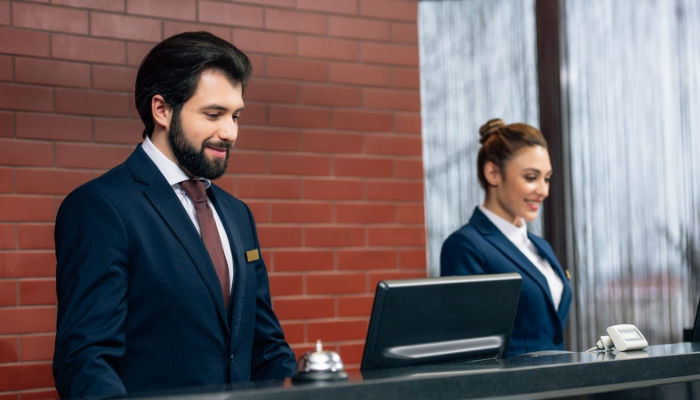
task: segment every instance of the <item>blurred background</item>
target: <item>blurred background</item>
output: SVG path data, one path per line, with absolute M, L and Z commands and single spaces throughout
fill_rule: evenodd
M 51 373 L 55 311 L 53 223 L 58 205 L 69 191 L 123 161 L 141 139 L 142 126 L 133 106 L 133 82 L 141 59 L 156 42 L 184 30 L 206 30 L 231 41 L 249 55 L 254 67 L 237 147 L 220 185 L 249 204 L 258 223 L 263 255 L 270 273 L 273 302 L 290 344 L 298 355 L 313 348 L 316 338 L 340 354 L 350 370 L 359 366 L 374 290 L 378 280 L 437 275 L 441 242 L 464 223 L 483 197 L 475 172 L 479 125 L 493 117 L 539 126 L 549 141 L 554 174 L 550 197 L 531 229 L 549 239 L 562 263 L 571 270 L 575 299 L 568 327 L 567 348 L 580 351 L 590 347 L 609 324 L 635 323 L 653 344 L 681 341 L 683 329 L 692 327 L 698 296 L 700 252 L 700 169 L 692 151 L 699 148 L 700 64 L 700 1 L 691 0 L 0 0 L 0 400 L 55 398 Z
M 439 250 L 444 238 L 467 221 L 475 205 L 484 200 L 475 172 L 479 125 L 496 116 L 511 122 L 521 121 L 540 127 L 548 139 L 554 172 L 552 187 L 542 215 L 530 228 L 549 239 L 562 263 L 572 271 L 575 300 L 569 322 L 568 347 L 582 351 L 593 345 L 608 326 L 621 323 L 635 323 L 651 343 L 681 342 L 684 328 L 692 328 L 697 307 L 700 264 L 700 158 L 693 156 L 700 146 L 700 2 L 693 0 L 558 0 L 420 1 L 419 10 L 423 152 L 426 192 L 425 201 L 429 274 L 439 274 Z

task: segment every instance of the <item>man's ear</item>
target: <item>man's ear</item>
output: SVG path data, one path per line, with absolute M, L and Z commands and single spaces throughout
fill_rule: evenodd
M 154 129 L 161 129 L 166 131 L 169 131 L 170 124 L 172 116 L 172 108 L 165 100 L 162 95 L 158 94 L 152 97 L 151 102 L 151 109 L 153 118 L 155 125 Z
M 489 186 L 497 187 L 502 182 L 503 178 L 500 168 L 492 162 L 489 161 L 484 164 L 484 176 Z

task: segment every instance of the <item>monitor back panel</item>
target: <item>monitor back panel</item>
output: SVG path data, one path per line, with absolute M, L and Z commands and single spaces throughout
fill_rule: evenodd
M 696 311 L 696 313 L 694 325 L 691 336 L 690 341 L 695 342 L 700 342 L 700 303 L 699 301 Z
M 509 342 L 521 287 L 521 276 L 514 274 L 481 275 L 382 281 L 377 287 L 361 366 L 362 370 L 404 366 L 449 360 L 466 360 L 504 357 Z

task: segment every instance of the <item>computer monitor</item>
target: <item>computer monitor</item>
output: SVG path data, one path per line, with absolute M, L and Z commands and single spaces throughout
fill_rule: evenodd
M 695 321 L 694 324 L 690 339 L 691 342 L 700 342 L 700 303 L 699 301 L 696 311 Z
M 378 282 L 361 364 L 362 371 L 454 360 L 469 360 L 505 357 L 512 330 L 521 287 L 521 276 L 516 273 L 460 276 L 403 280 L 389 280 Z

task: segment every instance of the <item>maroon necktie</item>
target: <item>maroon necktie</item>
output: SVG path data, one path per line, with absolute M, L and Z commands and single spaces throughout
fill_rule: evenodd
M 230 289 L 229 278 L 229 270 L 223 249 L 220 237 L 212 211 L 207 201 L 207 196 L 203 181 L 199 180 L 187 180 L 180 183 L 182 188 L 194 203 L 195 209 L 201 232 L 202 239 L 208 251 L 214 266 L 220 282 L 223 294 L 224 304 L 227 308 Z

